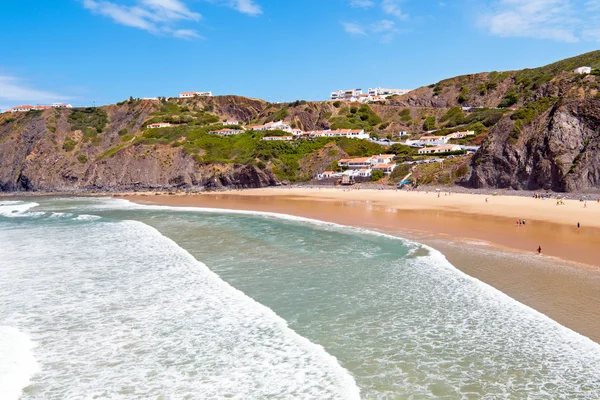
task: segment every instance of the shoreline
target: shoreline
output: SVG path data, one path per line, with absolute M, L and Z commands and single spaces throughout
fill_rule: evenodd
M 162 195 L 153 193 L 123 194 L 112 196 L 143 204 L 183 207 L 197 207 L 279 213 L 374 230 L 410 239 L 432 247 L 439 251 L 459 270 L 490 285 L 520 302 L 548 316 L 563 325 L 595 341 L 600 343 L 600 250 L 600 217 L 600 203 L 589 204 L 585 211 L 592 210 L 584 228 L 578 228 L 555 222 L 581 215 L 582 211 L 576 211 L 579 201 L 565 201 L 566 206 L 552 206 L 568 210 L 567 215 L 548 215 L 546 219 L 527 219 L 526 225 L 518 227 L 509 215 L 514 212 L 527 210 L 525 203 L 548 204 L 554 200 L 539 200 L 525 197 L 513 198 L 505 196 L 489 199 L 476 195 L 449 195 L 445 204 L 437 204 L 437 194 L 418 192 L 395 192 L 385 195 L 381 191 L 326 189 L 257 189 L 243 191 L 197 194 Z M 542 256 L 535 254 L 533 244 L 538 236 L 551 241 L 545 246 Z M 503 205 L 496 213 L 482 213 L 477 203 Z M 456 208 L 466 201 L 474 204 L 467 212 L 457 212 Z M 403 204 L 392 204 L 386 196 L 400 196 Z

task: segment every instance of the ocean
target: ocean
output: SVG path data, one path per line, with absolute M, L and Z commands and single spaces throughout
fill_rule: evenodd
M 138 205 L 118 198 L 38 198 L 19 201 L 0 200 L 0 399 L 544 399 L 600 399 L 600 345 L 580 335 L 453 267 L 440 252 L 421 244 L 385 234 L 284 215 L 223 210 Z

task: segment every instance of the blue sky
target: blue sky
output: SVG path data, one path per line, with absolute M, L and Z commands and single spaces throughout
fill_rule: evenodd
M 275 101 L 322 100 L 333 90 L 360 87 L 416 88 L 452 76 L 476 72 L 534 67 L 600 48 L 600 0 L 170 0 L 40 0 L 35 2 L 16 1 L 3 3 L 0 15 L 0 110 L 23 103 L 40 104 L 64 101 L 79 105 L 114 103 L 129 97 L 175 96 L 181 91 L 212 90 L 214 94 L 236 94 Z

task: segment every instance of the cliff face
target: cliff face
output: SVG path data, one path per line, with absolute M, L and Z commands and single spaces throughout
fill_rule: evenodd
M 512 134 L 515 130 L 515 122 L 509 118 L 504 119 L 491 131 L 479 152 L 473 158 L 472 164 L 473 170 L 467 184 L 475 188 L 492 187 L 535 190 L 544 189 L 569 192 L 600 188 L 600 99 L 589 98 L 587 99 L 568 99 L 560 101 L 521 130 L 517 138 Z
M 219 187 L 252 188 L 278 184 L 271 171 L 249 166 L 224 163 L 202 163 L 179 147 L 157 144 L 151 146 L 133 142 L 134 133 L 127 137 L 123 132 L 137 132 L 157 106 L 151 102 L 139 102 L 132 105 L 111 106 L 94 111 L 90 116 L 106 115 L 108 123 L 101 127 L 102 132 L 88 129 L 84 132 L 78 130 L 71 110 L 49 110 L 39 113 L 0 115 L 0 191 L 63 191 L 88 190 L 117 191 L 144 189 L 158 189 L 169 190 L 193 187 L 215 188 Z M 87 123 L 96 123 L 92 118 L 88 118 Z

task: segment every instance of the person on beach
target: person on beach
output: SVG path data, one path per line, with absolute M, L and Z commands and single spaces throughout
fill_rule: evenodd
M 541 254 L 542 250 L 541 246 L 538 246 L 537 252 L 539 253 L 537 254 Z
M 578 221 L 577 226 L 578 230 L 580 228 L 580 224 Z

